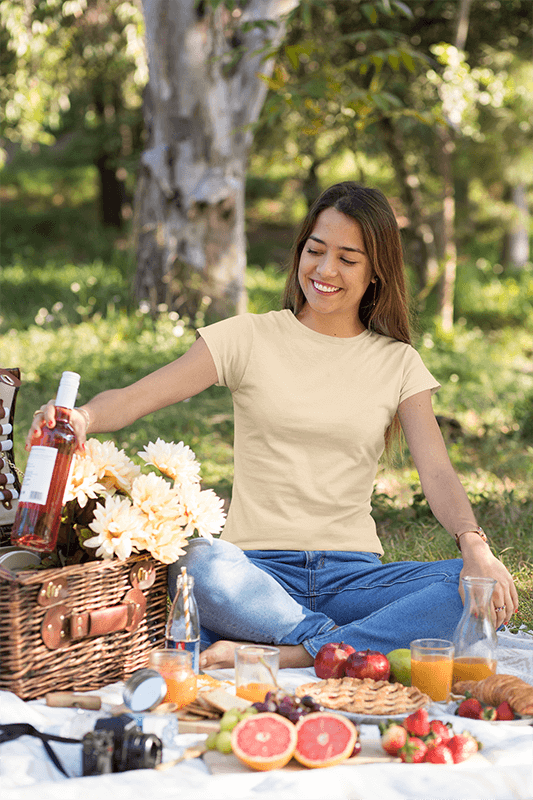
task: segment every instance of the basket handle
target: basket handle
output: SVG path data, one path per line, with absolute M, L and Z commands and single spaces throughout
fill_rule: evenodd
M 121 631 L 135 631 L 144 617 L 146 606 L 146 597 L 140 589 L 134 588 L 127 592 L 121 604 L 91 611 L 75 612 L 70 613 L 68 607 L 64 605 L 56 605 L 49 608 L 44 617 L 41 627 L 41 637 L 46 647 L 51 650 L 59 649 L 68 645 L 74 641 Z

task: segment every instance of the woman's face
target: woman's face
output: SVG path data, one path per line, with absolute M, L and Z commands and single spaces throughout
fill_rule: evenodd
M 356 335 L 365 329 L 359 318 L 359 305 L 373 277 L 371 265 L 365 250 L 361 228 L 356 221 L 333 208 L 327 208 L 319 214 L 312 232 L 304 245 L 300 258 L 298 272 L 299 282 L 306 300 L 298 318 L 308 326 L 320 332 L 346 337 Z

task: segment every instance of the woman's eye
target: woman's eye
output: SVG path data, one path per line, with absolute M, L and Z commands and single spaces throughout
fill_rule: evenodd
M 320 255 L 319 251 L 314 250 L 309 247 L 307 249 L 307 253 L 314 255 Z
M 352 261 L 351 261 L 345 258 L 341 258 L 341 261 L 346 264 L 351 266 L 356 264 L 358 262 Z

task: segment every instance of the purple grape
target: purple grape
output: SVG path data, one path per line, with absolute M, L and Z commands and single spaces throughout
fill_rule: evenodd
M 356 741 L 350 757 L 353 757 L 358 755 L 361 751 L 361 745 L 360 741 Z
M 294 710 L 296 706 L 293 699 L 289 696 L 285 696 L 278 704 L 278 713 L 279 713 L 285 716 L 290 712 Z
M 253 709 L 254 707 L 259 712 L 265 712 L 269 710 L 266 703 L 258 702 L 256 702 L 252 704 Z
M 288 712 L 286 716 L 289 720 L 295 724 L 304 716 L 307 715 L 305 711 L 301 709 L 295 709 L 295 710 Z
M 272 713 L 277 713 L 278 709 L 278 705 L 274 699 L 268 699 L 270 700 L 266 700 L 264 704 L 265 708 L 264 710 Z
M 316 704 L 314 698 L 308 695 L 306 695 L 300 699 L 300 704 L 306 707 L 313 709 Z

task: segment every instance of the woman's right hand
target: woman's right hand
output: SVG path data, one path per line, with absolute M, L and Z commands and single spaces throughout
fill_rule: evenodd
M 55 428 L 55 401 L 51 400 L 34 413 L 31 426 L 27 435 L 25 445 L 25 449 L 29 451 L 32 445 L 41 435 L 42 429 L 45 425 L 51 429 Z M 84 446 L 89 425 L 89 416 L 88 411 L 84 408 L 73 408 L 70 417 L 70 422 L 76 434 L 77 440 L 77 452 L 84 452 Z

